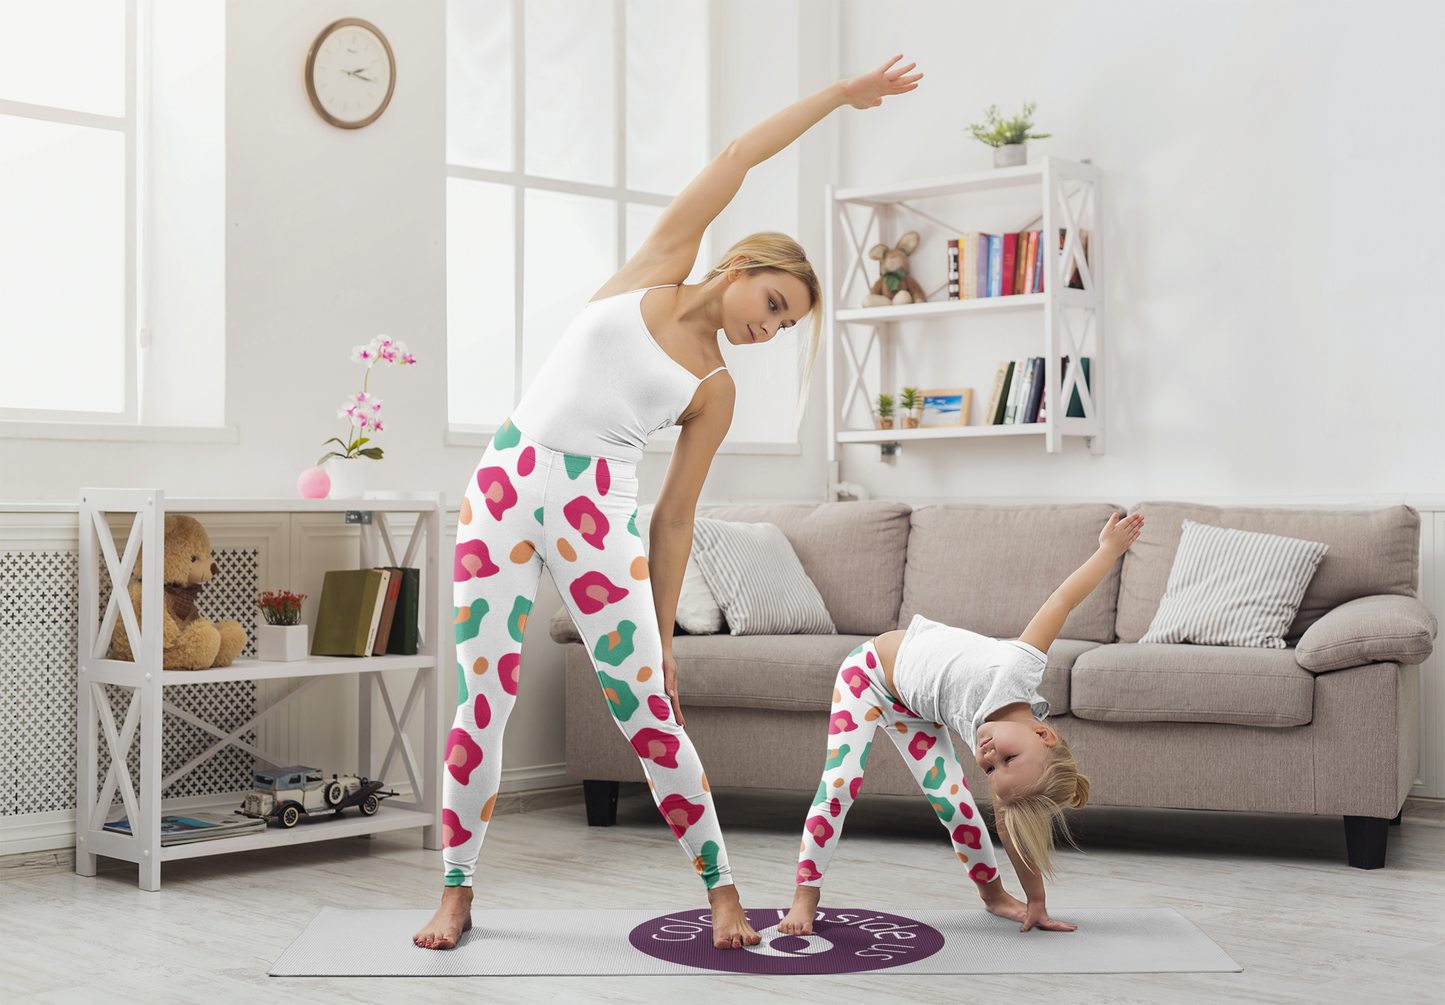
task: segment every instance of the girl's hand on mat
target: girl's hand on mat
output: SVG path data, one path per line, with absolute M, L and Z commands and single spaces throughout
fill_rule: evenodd
M 887 61 L 875 70 L 848 79 L 843 83 L 846 102 L 855 108 L 864 109 L 880 105 L 884 96 L 901 94 L 915 89 L 923 73 L 908 74 L 917 64 L 911 63 L 901 67 L 894 66 L 903 58 L 901 54 Z
M 686 724 L 681 707 L 677 684 L 677 667 L 671 652 L 663 652 L 663 675 L 665 692 L 672 705 L 674 717 L 679 725 L 685 728 Z
M 1076 925 L 1050 919 L 1046 910 L 1044 902 L 1040 900 L 1028 902 L 1026 915 L 1022 920 L 1021 932 L 1025 932 L 1035 927 L 1048 931 L 1054 931 L 1071 932 L 1077 929 Z

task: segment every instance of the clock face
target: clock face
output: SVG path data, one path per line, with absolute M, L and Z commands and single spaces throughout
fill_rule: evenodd
M 344 19 L 327 26 L 317 37 L 308 56 L 306 74 L 308 97 L 319 115 L 333 125 L 343 128 L 357 128 L 367 125 L 381 114 L 389 101 L 394 86 L 394 63 L 391 49 L 378 29 L 358 19 Z

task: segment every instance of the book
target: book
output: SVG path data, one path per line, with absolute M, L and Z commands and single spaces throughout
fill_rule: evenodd
M 363 655 L 370 656 L 373 652 L 381 618 L 384 611 L 391 573 L 388 569 L 376 569 L 371 571 L 381 572 L 383 578 L 376 594 L 370 614 L 370 619 L 365 649 Z
M 1003 424 L 1008 425 L 1016 424 L 1022 395 L 1028 382 L 1031 359 L 1023 358 L 1015 361 L 1012 381 L 1004 416 Z
M 1016 295 L 1024 294 L 1025 289 L 1025 279 L 1028 239 L 1028 232 L 1024 231 L 1015 235 L 1015 248 L 1012 292 Z
M 391 567 L 395 579 L 399 576 L 401 583 L 395 613 L 387 643 L 386 653 L 396 655 L 416 655 L 418 646 L 419 588 L 420 583 L 419 569 Z
M 266 826 L 265 819 L 231 814 L 197 812 L 182 814 L 163 814 L 160 821 L 162 847 L 265 831 Z M 104 830 L 130 836 L 131 828 L 126 811 L 122 808 L 104 823 Z
M 1071 391 L 1069 402 L 1065 413 L 1067 417 L 1075 417 L 1082 418 L 1086 417 L 1078 387 L 1074 386 Z M 1082 376 L 1082 380 L 1086 391 L 1090 389 L 1090 357 L 1080 357 L 1079 364 L 1079 372 Z
M 1015 361 L 1005 360 L 1000 365 L 1004 374 L 999 397 L 990 413 L 988 424 L 999 425 L 1003 423 L 1009 396 L 1015 375 L 1014 371 Z
M 1000 401 L 1005 392 L 1009 374 L 1012 363 L 1008 361 L 1000 361 L 990 392 L 987 406 L 982 416 L 982 425 L 994 425 Z
M 370 654 L 379 600 L 384 604 L 383 570 L 366 569 L 362 570 L 333 570 L 325 573 L 311 652 L 313 656 L 337 655 L 365 656 Z
M 976 272 L 975 265 L 976 243 L 976 235 L 971 232 L 960 237 L 959 263 L 960 273 L 960 299 L 971 299 L 975 296 Z
M 1027 251 L 1024 261 L 1024 268 L 1023 291 L 1029 294 L 1036 292 L 1035 269 L 1039 231 L 1028 231 L 1028 238 Z
M 959 239 L 955 238 L 947 241 L 947 258 L 948 300 L 960 300 Z
M 1046 362 L 1044 357 L 1034 357 L 1033 364 L 1032 379 L 1023 406 L 1023 414 L 1019 421 L 1028 424 L 1036 423 L 1039 419 L 1039 414 L 1042 402 L 1044 389 L 1046 385 Z
M 1014 233 L 1007 233 L 1002 236 L 1002 254 L 1000 284 L 1000 296 L 1012 296 L 1016 290 L 1015 281 L 1017 270 L 1017 247 L 1018 235 Z
M 385 601 L 372 650 L 372 655 L 385 655 L 401 586 L 401 576 L 388 567 L 383 567 L 390 573 L 385 596 Z
M 969 299 L 987 297 L 987 291 L 989 235 L 976 232 L 968 234 L 971 266 L 965 273 L 971 292 Z
M 1036 248 L 1033 292 L 1045 292 L 1043 265 L 1046 256 L 1038 246 L 1042 244 L 1042 231 L 1036 231 Z
M 1000 235 L 990 235 L 988 245 L 986 297 L 997 297 L 1001 295 L 1002 249 L 1002 240 Z

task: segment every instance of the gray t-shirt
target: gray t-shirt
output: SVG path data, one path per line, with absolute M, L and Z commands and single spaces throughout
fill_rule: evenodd
M 1046 654 L 1019 640 L 1004 641 L 944 625 L 915 614 L 895 659 L 893 678 L 900 702 L 923 719 L 948 725 L 976 752 L 977 730 L 989 714 L 1013 702 L 1028 702 L 1036 719 L 1047 717 L 1050 705 L 1036 694 L 1047 662 Z

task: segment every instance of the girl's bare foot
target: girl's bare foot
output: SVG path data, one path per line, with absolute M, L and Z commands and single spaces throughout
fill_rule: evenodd
M 472 887 L 457 886 L 444 888 L 441 905 L 431 921 L 413 936 L 413 943 L 420 948 L 441 949 L 453 949 L 463 933 L 471 929 L 472 923 L 470 910 L 473 897 Z
M 798 885 L 795 889 L 795 894 L 792 906 L 785 918 L 780 921 L 777 927 L 781 933 L 789 935 L 811 935 L 817 907 L 820 897 L 820 886 Z
M 738 948 L 760 944 L 761 937 L 748 922 L 734 885 L 727 885 L 709 890 L 709 901 L 711 908 L 713 934 L 715 948 L 722 949 Z

